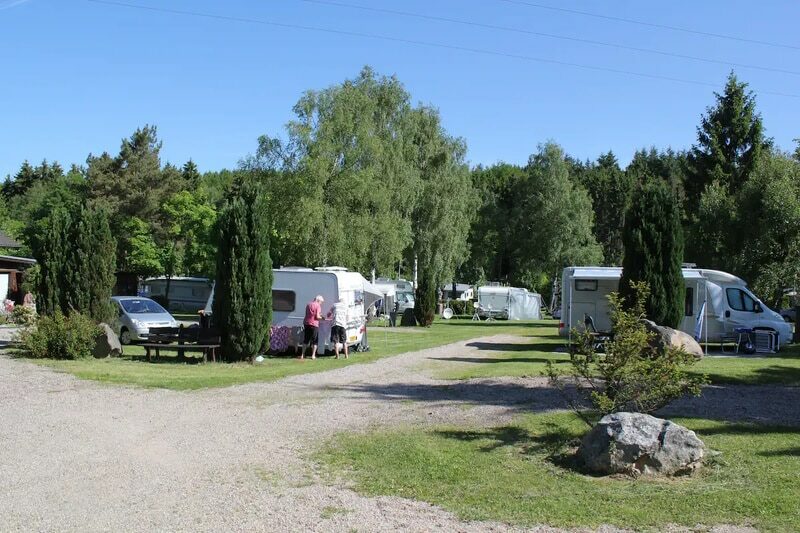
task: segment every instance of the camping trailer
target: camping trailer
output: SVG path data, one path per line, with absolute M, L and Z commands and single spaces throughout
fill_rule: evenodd
M 704 342 L 720 342 L 735 335 L 737 328 L 772 331 L 778 334 L 778 340 L 781 345 L 791 341 L 792 333 L 791 324 L 787 324 L 779 314 L 770 309 L 753 294 L 742 279 L 721 271 L 685 267 L 682 271 L 686 287 L 684 317 L 678 329 Z M 558 332 L 563 336 L 569 336 L 572 329 L 584 330 L 586 316 L 591 316 L 597 331 L 609 331 L 611 327 L 609 312 L 608 295 L 617 291 L 622 272 L 621 267 L 568 267 L 563 270 L 562 281 L 561 320 Z
M 211 291 L 212 283 L 209 279 L 198 277 L 172 277 L 169 281 L 169 288 L 168 307 L 171 312 L 196 312 L 204 307 Z M 157 297 L 166 297 L 167 277 L 158 277 L 146 279 L 143 284 L 143 289 L 139 295 L 150 298 Z
M 541 296 L 537 293 L 533 293 L 523 288 L 496 286 L 480 286 L 478 290 L 478 315 L 482 318 L 495 318 L 515 320 L 541 319 Z

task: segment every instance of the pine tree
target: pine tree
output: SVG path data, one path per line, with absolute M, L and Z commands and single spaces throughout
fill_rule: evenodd
M 265 197 L 253 182 L 245 178 L 235 184 L 224 204 L 219 217 L 219 241 L 214 310 L 214 318 L 221 331 L 223 356 L 229 361 L 239 361 L 257 355 L 267 343 L 272 310 L 272 267 L 269 251 L 270 228 Z
M 683 257 L 683 237 L 678 200 L 666 184 L 659 180 L 650 180 L 636 189 L 627 213 L 622 237 L 624 246 L 623 271 L 619 287 L 620 294 L 630 303 L 632 296 L 631 281 L 644 281 L 650 286 L 650 294 L 645 306 L 647 317 L 660 325 L 677 328 L 683 316 L 685 289 L 681 268 Z

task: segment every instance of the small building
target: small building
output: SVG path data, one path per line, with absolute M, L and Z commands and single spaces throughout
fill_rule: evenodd
M 35 259 L 5 255 L 0 255 L 0 302 L 9 299 L 17 303 L 22 303 L 24 296 L 21 291 L 21 287 L 24 271 L 31 266 L 37 263 Z M 20 249 L 21 245 L 0 230 L 0 249 Z

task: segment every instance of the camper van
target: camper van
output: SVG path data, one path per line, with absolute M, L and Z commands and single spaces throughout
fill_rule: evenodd
M 348 344 L 352 346 L 362 343 L 366 330 L 366 311 L 378 300 L 384 296 L 358 272 L 351 272 L 342 267 L 323 267 L 315 269 L 300 267 L 284 267 L 273 270 L 272 299 L 272 318 L 273 338 L 270 346 L 278 352 L 301 345 L 303 338 L 302 331 L 306 305 L 318 295 L 323 296 L 322 314 L 324 318 L 340 298 L 347 304 L 349 321 L 346 331 Z M 330 339 L 332 323 L 329 319 L 320 320 L 318 353 L 333 349 Z M 212 290 L 205 307 L 204 314 L 212 316 L 214 292 Z
M 382 304 L 382 312 L 387 313 L 394 311 L 395 304 L 397 304 L 397 310 L 401 313 L 408 309 L 413 309 L 415 305 L 414 290 L 412 283 L 402 279 L 394 280 L 386 278 L 378 278 L 375 282 L 375 286 L 383 291 L 387 297 Z
M 211 292 L 212 282 L 206 278 L 194 277 L 174 277 L 169 280 L 168 308 L 172 312 L 196 312 L 204 307 Z M 148 298 L 158 297 L 166 298 L 167 277 L 147 278 L 143 283 L 143 287 L 139 295 Z
M 494 318 L 515 320 L 541 319 L 541 296 L 537 293 L 533 293 L 523 288 L 496 286 L 480 286 L 478 290 L 478 305 L 477 312 L 480 318 Z
M 704 341 L 719 343 L 724 339 L 733 337 L 737 328 L 772 331 L 778 334 L 778 340 L 781 345 L 791 342 L 792 328 L 778 313 L 770 309 L 753 294 L 742 279 L 721 271 L 685 267 L 682 271 L 686 287 L 684 317 L 678 329 Z M 581 330 L 585 327 L 585 315 L 592 317 L 596 330 L 607 331 L 611 329 L 608 295 L 617 291 L 622 272 L 621 267 L 568 267 L 563 270 L 562 281 L 561 320 L 559 331 L 562 336 L 568 336 L 573 328 Z

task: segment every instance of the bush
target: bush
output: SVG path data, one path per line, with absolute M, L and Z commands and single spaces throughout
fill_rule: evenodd
M 690 376 L 686 370 L 695 363 L 695 358 L 681 349 L 672 348 L 660 349 L 654 341 L 655 333 L 649 333 L 642 321 L 645 315 L 645 303 L 649 296 L 649 287 L 645 282 L 631 283 L 632 302 L 624 302 L 617 292 L 609 295 L 613 339 L 605 343 L 605 353 L 597 353 L 593 336 L 588 332 L 573 331 L 573 337 L 578 338 L 571 355 L 571 372 L 559 373 L 552 364 L 548 363 L 547 374 L 552 384 L 563 388 L 565 378 L 588 396 L 588 400 L 603 415 L 620 411 L 650 413 L 664 406 L 673 400 L 687 394 L 699 395 L 701 387 L 707 380 L 704 376 Z M 573 402 L 572 407 L 582 417 L 581 404 Z
M 473 309 L 472 305 L 472 301 L 455 300 L 451 300 L 446 306 L 451 308 L 455 315 L 462 315 L 471 314 Z
M 23 326 L 30 326 L 36 321 L 36 315 L 33 308 L 22 305 L 16 305 L 10 315 L 10 319 L 12 323 Z
M 66 316 L 57 311 L 54 315 L 41 317 L 34 326 L 30 327 L 22 332 L 19 338 L 20 344 L 19 353 L 25 357 L 55 359 L 84 359 L 92 357 L 96 337 L 102 332 L 101 328 L 86 316 L 73 312 Z

